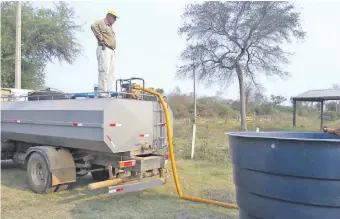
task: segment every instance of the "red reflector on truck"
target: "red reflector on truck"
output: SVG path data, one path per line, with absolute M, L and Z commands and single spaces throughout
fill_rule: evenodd
M 107 135 L 106 136 L 106 137 L 114 148 L 115 148 L 115 146 L 111 138 Z
M 117 188 L 116 191 L 117 192 L 123 191 L 125 189 L 121 188 Z
M 121 188 L 117 188 L 109 191 L 109 193 L 115 193 L 120 192 L 124 190 L 124 188 L 120 187 Z
M 123 125 L 121 124 L 111 123 L 110 126 L 111 127 L 119 127 Z
M 170 155 L 169 154 L 165 154 L 164 156 L 163 154 L 164 159 L 169 159 Z
M 149 137 L 149 134 L 141 134 L 138 136 L 143 137 Z
M 82 126 L 82 123 L 77 123 L 75 122 L 71 124 L 75 127 L 79 127 Z
M 106 136 L 109 141 L 111 142 L 112 141 L 110 137 L 108 135 Z
M 131 160 L 127 161 L 120 161 L 120 165 L 119 163 L 120 168 L 129 167 L 134 166 L 135 165 L 135 161 L 134 160 Z

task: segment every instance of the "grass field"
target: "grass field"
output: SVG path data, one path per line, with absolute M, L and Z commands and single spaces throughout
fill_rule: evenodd
M 167 185 L 145 191 L 113 196 L 106 194 L 106 190 L 94 191 L 88 191 L 87 186 L 93 179 L 89 176 L 80 179 L 68 190 L 46 195 L 37 195 L 30 191 L 27 184 L 25 170 L 19 168 L 11 162 L 2 162 L 1 173 L 1 218 L 59 218 L 63 219 L 78 218 L 84 219 L 95 218 L 129 218 L 133 219 L 166 218 L 186 219 L 190 218 L 214 218 L 237 219 L 238 211 L 225 208 L 182 200 L 178 198 L 172 177 L 170 177 Z M 232 169 L 229 158 L 228 141 L 225 132 L 237 130 L 237 124 L 229 124 L 213 120 L 198 123 L 196 149 L 194 161 L 189 160 L 191 143 L 191 129 L 189 124 L 177 122 L 174 126 L 174 136 L 175 152 L 180 181 L 184 194 L 207 198 L 225 202 L 235 203 L 234 185 L 232 179 Z M 266 123 L 250 124 L 250 129 L 258 126 L 264 130 L 291 130 L 291 121 L 277 123 Z M 307 126 L 297 128 L 301 130 L 318 130 L 318 122 L 309 122 Z M 326 124 L 330 126 L 340 126 L 339 124 Z

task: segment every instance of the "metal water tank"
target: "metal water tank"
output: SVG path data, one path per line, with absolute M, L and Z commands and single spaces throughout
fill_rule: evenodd
M 340 219 L 340 138 L 330 134 L 309 132 L 241 132 L 239 133 L 228 133 L 232 160 L 233 164 L 234 180 L 236 188 L 236 197 L 240 210 L 239 219 Z

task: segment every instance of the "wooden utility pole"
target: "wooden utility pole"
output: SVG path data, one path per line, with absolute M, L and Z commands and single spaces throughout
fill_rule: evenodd
M 15 65 L 15 88 L 20 89 L 21 89 L 21 4 L 18 0 L 16 10 L 16 46 Z
M 194 104 L 194 112 L 193 125 L 192 138 L 192 142 L 191 159 L 195 158 L 194 157 L 195 144 L 196 128 L 196 86 L 195 67 L 194 58 L 193 61 L 193 88 Z

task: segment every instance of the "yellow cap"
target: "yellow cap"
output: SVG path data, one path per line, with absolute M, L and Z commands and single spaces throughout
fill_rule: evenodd
M 112 9 L 108 11 L 108 14 L 110 14 L 116 17 L 118 17 L 116 11 Z

